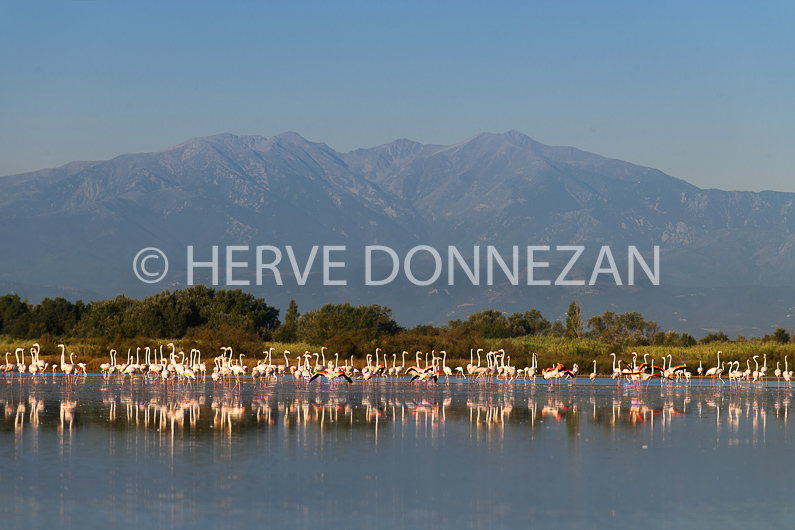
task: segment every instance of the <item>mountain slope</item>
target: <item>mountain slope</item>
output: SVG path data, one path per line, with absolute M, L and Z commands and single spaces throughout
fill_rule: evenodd
M 160 152 L 123 155 L 108 161 L 77 162 L 53 169 L 0 178 L 0 237 L 7 249 L 0 268 L 0 282 L 32 295 L 48 289 L 110 297 L 121 291 L 136 296 L 186 284 L 186 247 L 195 246 L 199 262 L 209 259 L 212 246 L 249 245 L 248 267 L 238 267 L 234 277 L 251 280 L 250 289 L 284 304 L 292 298 L 309 307 L 336 300 L 387 304 L 411 323 L 444 320 L 490 306 L 510 311 L 539 307 L 553 317 L 576 296 L 591 302 L 596 313 L 615 306 L 645 312 L 632 304 L 641 303 L 660 313 L 647 315 L 669 326 L 711 329 L 715 322 L 730 322 L 739 329 L 746 328 L 721 313 L 721 302 L 707 304 L 711 313 L 681 320 L 682 292 L 715 299 L 743 299 L 754 286 L 784 289 L 795 288 L 795 193 L 706 191 L 656 170 L 565 147 L 545 146 L 514 130 L 504 134 L 481 134 L 452 146 L 425 145 L 403 139 L 377 147 L 342 153 L 289 132 L 269 138 L 226 134 L 194 139 Z M 550 245 L 549 267 L 535 272 L 554 279 L 571 255 L 553 252 L 557 245 L 585 245 L 586 251 L 569 276 L 589 280 L 601 245 L 609 245 L 625 281 L 627 246 L 636 245 L 649 260 L 654 245 L 661 248 L 661 286 L 617 287 L 607 274 L 595 286 L 534 288 L 512 286 L 498 269 L 494 285 L 447 285 L 447 268 L 434 285 L 417 286 L 405 277 L 403 255 L 416 245 L 431 245 L 447 259 L 446 247 L 455 245 L 470 262 L 474 246 L 481 246 L 481 263 L 485 263 L 486 245 L 495 245 L 510 266 L 511 247 L 520 246 L 520 284 L 527 276 L 526 245 Z M 335 277 L 349 280 L 347 286 L 323 286 L 320 253 L 305 287 L 295 281 L 286 255 L 279 269 L 292 280 L 255 286 L 254 248 L 259 245 L 292 246 L 303 265 L 314 245 L 345 245 L 346 265 L 334 271 Z M 364 286 L 364 245 L 385 244 L 399 252 L 401 273 L 389 286 L 375 288 Z M 130 263 L 139 249 L 155 245 L 172 258 L 169 274 L 162 284 L 144 285 L 134 276 Z M 785 325 L 789 307 L 777 298 L 768 310 L 758 309 L 748 329 L 768 324 Z M 435 266 L 427 253 L 418 253 L 411 270 L 421 279 L 430 277 Z M 380 260 L 375 277 L 386 278 L 392 262 Z M 202 269 L 199 281 L 210 281 Z M 224 279 L 224 256 L 219 264 Z

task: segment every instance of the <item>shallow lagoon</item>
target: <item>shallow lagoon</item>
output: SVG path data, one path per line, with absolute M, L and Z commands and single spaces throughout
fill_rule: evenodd
M 735 389 L 707 384 L 635 387 L 605 379 L 551 388 L 546 383 L 472 384 L 459 380 L 420 388 L 406 383 L 330 387 L 326 382 L 297 389 L 290 378 L 263 387 L 244 377 L 239 389 L 215 388 L 209 378 L 184 391 L 170 390 L 139 376 L 133 384 L 87 375 L 68 388 L 61 376 L 0 382 L 0 490 L 3 527 L 89 527 L 125 526 L 229 528 L 252 524 L 285 527 L 525 528 L 545 526 L 559 528 L 704 528 L 793 527 L 793 456 L 789 446 L 795 431 L 788 421 L 793 391 L 772 383 Z

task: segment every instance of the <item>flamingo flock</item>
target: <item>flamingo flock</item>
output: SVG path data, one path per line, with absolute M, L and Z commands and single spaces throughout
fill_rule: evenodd
M 378 346 L 373 354 L 367 354 L 361 369 L 355 368 L 356 358 L 344 359 L 342 365 L 338 353 L 327 360 L 325 346 L 317 352 L 306 351 L 290 360 L 293 354 L 286 349 L 282 354 L 285 363 L 274 364 L 273 359 L 274 348 L 263 351 L 264 358 L 258 360 L 249 372 L 256 385 L 262 386 L 281 381 L 290 375 L 295 386 L 304 387 L 325 381 L 333 386 L 342 385 L 349 387 L 358 380 L 367 388 L 380 383 L 392 385 L 402 382 L 426 387 L 440 383 L 449 384 L 451 377 L 475 384 L 515 384 L 521 380 L 534 384 L 539 375 L 552 387 L 559 387 L 563 380 L 574 386 L 580 369 L 576 363 L 568 367 L 559 361 L 539 370 L 537 353 L 532 354 L 529 366 L 521 368 L 511 364 L 511 357 L 502 349 L 486 352 L 482 349 L 471 349 L 469 364 L 453 367 L 447 365 L 447 351 L 415 352 L 413 364 L 406 365 L 407 350 L 400 354 L 401 364 L 397 365 L 398 353 L 387 355 Z M 124 386 L 126 381 L 151 380 L 171 388 L 188 389 L 207 378 L 207 363 L 202 362 L 202 352 L 195 348 L 186 353 L 178 350 L 172 342 L 157 348 L 145 347 L 129 348 L 124 362 L 120 362 L 117 349 L 110 349 L 108 361 L 100 364 L 100 373 L 105 379 L 117 378 Z M 655 377 L 664 385 L 679 383 L 690 385 L 694 376 L 685 363 L 674 365 L 671 354 L 649 359 L 649 354 L 643 354 L 642 362 L 637 352 L 632 352 L 630 362 L 611 352 L 612 368 L 610 375 L 619 386 L 623 382 L 637 386 L 648 386 Z M 14 353 L 15 363 L 10 358 L 11 352 L 6 352 L 5 364 L 0 366 L 0 375 L 36 378 L 43 375 L 48 368 L 60 369 L 66 385 L 72 385 L 78 376 L 87 374 L 86 366 L 74 352 L 67 353 L 65 344 L 59 344 L 60 362 L 51 365 L 40 359 L 41 346 L 34 344 L 27 350 L 18 347 Z M 766 354 L 747 359 L 745 370 L 741 370 L 741 361 L 721 361 L 722 351 L 717 351 L 715 365 L 705 369 L 701 360 L 695 374 L 700 384 L 706 378 L 711 386 L 728 383 L 730 388 L 739 388 L 742 383 L 755 386 L 769 379 Z M 249 370 L 244 353 L 234 354 L 232 346 L 224 346 L 214 358 L 210 375 L 213 385 L 238 389 Z M 785 355 L 783 371 L 778 360 L 772 374 L 780 387 L 782 382 L 789 389 L 793 375 Z M 592 386 L 598 376 L 597 359 L 593 359 L 593 370 L 588 376 Z

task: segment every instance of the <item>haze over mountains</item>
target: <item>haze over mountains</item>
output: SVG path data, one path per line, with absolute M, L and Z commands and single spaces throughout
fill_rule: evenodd
M 639 311 L 662 327 L 701 336 L 708 330 L 722 330 L 730 334 L 759 335 L 789 325 L 795 290 L 793 193 L 704 190 L 658 171 L 566 147 L 545 146 L 514 130 L 504 134 L 481 134 L 452 146 L 425 145 L 405 140 L 342 154 L 290 132 L 270 138 L 224 134 L 191 140 L 161 152 L 124 155 L 102 162 L 75 162 L 62 167 L 0 178 L 0 237 L 4 248 L 0 268 L 0 292 L 17 292 L 35 302 L 46 296 L 90 300 L 124 294 L 137 297 L 186 284 L 186 246 L 194 246 L 194 261 L 210 261 L 213 244 L 220 247 L 218 288 L 226 288 L 226 246 L 250 246 L 249 252 L 236 251 L 233 279 L 251 283 L 242 287 L 282 309 L 295 297 L 302 311 L 327 302 L 377 303 L 391 307 L 400 324 L 441 323 L 487 307 L 509 312 L 539 308 L 550 320 L 559 317 L 575 297 L 582 302 L 585 317 L 606 311 Z M 533 277 L 554 280 L 572 254 L 555 252 L 556 246 L 581 245 L 586 249 L 566 278 L 585 280 L 585 286 L 527 286 L 527 245 L 549 245 L 552 250 L 535 258 L 551 265 L 535 269 Z M 382 286 L 364 285 L 364 245 L 387 245 L 399 255 L 401 269 L 394 281 Z M 445 263 L 439 280 L 419 287 L 405 277 L 403 258 L 417 244 L 437 248 Z M 143 247 L 159 247 L 169 258 L 169 273 L 161 283 L 145 284 L 134 275 L 132 260 Z M 635 246 L 651 266 L 653 246 L 660 246 L 659 286 L 637 270 L 635 287 L 627 285 L 627 246 Z M 472 267 L 474 246 L 480 246 L 481 279 L 475 287 L 459 267 L 454 285 L 448 285 L 447 247 L 453 245 Z M 498 266 L 493 285 L 487 285 L 485 264 L 488 245 L 495 246 L 510 270 L 513 245 L 519 247 L 519 285 L 512 285 Z M 280 287 L 267 269 L 261 285 L 256 285 L 256 245 L 273 245 L 282 251 Z M 588 285 L 601 246 L 610 246 L 624 285 L 618 287 L 611 274 L 600 274 L 596 285 Z M 330 269 L 332 278 L 348 285 L 323 285 L 323 246 L 346 246 L 329 257 L 345 265 Z M 285 248 L 291 245 L 302 273 L 314 244 L 320 247 L 304 286 L 295 277 Z M 429 252 L 418 252 L 411 268 L 419 279 L 429 279 L 434 269 Z M 387 278 L 392 265 L 381 252 L 372 272 L 375 278 Z M 208 268 L 195 269 L 195 283 L 212 283 Z

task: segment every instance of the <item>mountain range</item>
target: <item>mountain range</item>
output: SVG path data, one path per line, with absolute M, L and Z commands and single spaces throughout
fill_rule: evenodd
M 788 326 L 795 293 L 795 194 L 771 191 L 759 193 L 702 189 L 659 171 L 567 147 L 544 146 L 517 131 L 500 134 L 482 133 L 455 145 L 426 145 L 402 139 L 377 147 L 341 153 L 289 131 L 270 138 L 227 134 L 194 139 L 160 152 L 122 155 L 108 161 L 74 162 L 61 167 L 0 178 L 0 241 L 4 242 L 0 270 L 0 291 L 16 292 L 34 302 L 44 297 L 95 300 L 123 294 L 136 297 L 187 285 L 187 246 L 193 246 L 195 263 L 211 261 L 213 246 L 219 246 L 219 288 L 227 287 L 226 247 L 245 247 L 233 250 L 232 279 L 283 310 L 295 298 L 301 311 L 329 302 L 376 303 L 390 307 L 400 324 L 443 323 L 486 307 L 511 312 L 539 308 L 550 321 L 560 317 L 574 298 L 580 300 L 586 317 L 606 311 L 638 311 L 667 328 L 700 336 L 711 330 L 753 336 Z M 364 250 L 368 244 L 389 247 L 399 259 L 397 277 L 384 286 L 366 286 Z M 585 250 L 566 278 L 584 280 L 585 285 L 527 286 L 527 246 L 548 246 L 550 251 L 536 253 L 534 277 L 554 280 L 573 254 L 556 250 L 558 246 L 582 246 Z M 158 247 L 169 257 L 169 271 L 161 283 L 146 284 L 133 272 L 133 258 L 144 247 Z M 659 247 L 659 286 L 636 267 L 637 285 L 627 285 L 627 247 L 635 246 L 651 268 L 654 248 Z M 454 246 L 472 269 L 477 246 L 482 277 L 474 286 L 459 265 L 453 286 L 447 276 L 449 246 Z M 283 254 L 278 265 L 283 285 L 277 285 L 272 270 L 264 267 L 262 285 L 257 285 L 256 246 L 276 247 Z M 589 281 L 602 247 L 609 247 L 623 284 L 604 271 L 593 286 Z M 387 279 L 393 267 L 385 252 L 378 252 L 370 271 L 374 279 Z M 507 271 L 495 262 L 493 285 L 485 281 L 488 246 L 500 255 Z M 421 286 L 436 271 L 432 253 L 420 246 L 435 248 L 444 261 L 438 280 Z M 323 247 L 345 247 L 345 251 L 330 249 L 328 276 L 342 286 L 323 281 Z M 208 267 L 194 269 L 194 283 L 211 283 Z M 518 276 L 511 284 L 513 246 L 519 247 Z M 314 245 L 320 247 L 302 286 L 303 272 Z M 415 283 L 406 274 L 406 256 L 415 249 L 410 265 Z M 266 264 L 277 256 L 269 249 L 262 255 Z M 294 252 L 297 267 L 292 266 L 287 247 Z

